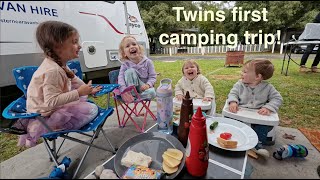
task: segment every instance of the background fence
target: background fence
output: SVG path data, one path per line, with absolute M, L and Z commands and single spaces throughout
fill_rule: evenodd
M 268 45 L 266 49 L 263 44 L 250 44 L 248 45 L 238 45 L 238 46 L 234 48 L 230 48 L 226 46 L 228 45 L 212 46 L 204 46 L 200 48 L 198 47 L 186 47 L 182 48 L 174 47 L 168 47 L 160 48 L 158 52 L 158 54 L 171 54 L 169 55 L 181 53 L 196 54 L 207 54 L 220 53 L 224 53 L 228 51 L 236 51 L 255 52 L 262 52 L 271 51 L 273 45 Z

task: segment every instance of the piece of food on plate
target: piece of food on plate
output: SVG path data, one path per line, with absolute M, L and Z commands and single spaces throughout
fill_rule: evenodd
M 151 157 L 144 154 L 140 152 L 138 153 L 131 150 L 129 150 L 126 155 L 122 160 L 121 158 L 121 165 L 128 167 L 132 166 L 133 165 L 140 165 L 145 167 L 149 167 L 152 161 L 152 159 Z
M 163 160 L 162 166 L 164 171 L 168 174 L 172 174 L 178 171 L 178 166 L 173 168 L 169 167 Z
M 220 134 L 220 138 L 225 139 L 223 140 L 227 140 L 231 139 L 232 135 L 231 133 L 225 132 Z
M 132 165 L 134 166 L 130 166 L 122 177 L 122 179 L 160 179 L 161 177 L 161 172 L 162 171 L 149 168 L 142 166 Z
M 232 149 L 237 148 L 237 143 L 239 142 L 231 140 L 226 140 L 220 137 L 217 137 L 217 141 L 220 146 L 224 148 L 227 148 Z
M 164 152 L 165 155 L 166 153 L 166 155 L 178 160 L 179 160 L 180 162 L 183 157 L 183 152 L 178 149 L 170 148 L 168 148 L 167 151 Z
M 165 164 L 172 168 L 177 167 L 181 162 L 181 161 L 171 157 L 165 154 L 163 154 L 162 157 L 163 157 L 163 161 L 165 161 Z
M 210 126 L 210 130 L 214 130 L 218 125 L 218 122 L 217 121 L 213 122 Z
M 162 166 L 163 170 L 168 174 L 170 174 L 175 173 L 178 169 L 183 157 L 183 152 L 178 149 L 172 148 L 168 148 L 162 155 L 163 159 Z

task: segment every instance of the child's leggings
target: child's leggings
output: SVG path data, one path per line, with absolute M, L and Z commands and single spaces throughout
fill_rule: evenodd
M 152 99 L 156 97 L 156 93 L 154 88 L 153 87 L 148 89 L 144 91 L 141 91 L 141 86 L 147 83 L 142 82 L 139 77 L 135 69 L 131 68 L 130 68 L 125 71 L 125 81 L 127 86 L 134 85 L 135 85 L 136 88 L 142 99 L 143 98 L 148 98 Z

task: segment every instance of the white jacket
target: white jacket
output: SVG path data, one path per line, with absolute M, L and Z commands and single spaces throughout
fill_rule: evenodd
M 191 81 L 187 78 L 184 76 L 179 80 L 175 87 L 175 95 L 183 95 L 185 96 L 187 91 L 189 91 L 190 97 L 200 99 L 205 98 L 203 97 L 215 98 L 213 87 L 207 78 L 200 74 L 192 80 Z

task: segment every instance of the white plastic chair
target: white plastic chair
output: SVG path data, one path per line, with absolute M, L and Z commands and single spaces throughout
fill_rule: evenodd
M 203 102 L 202 99 L 197 99 L 193 98 L 193 109 L 195 110 L 199 107 L 201 107 L 201 110 L 204 111 L 209 111 L 208 116 L 215 116 L 216 109 L 216 105 L 215 100 L 213 100 L 210 102 Z M 182 101 L 178 101 L 174 96 L 173 101 L 174 106 L 179 107 L 181 107 Z
M 233 113 L 229 111 L 229 106 L 227 102 L 226 102 L 224 106 L 222 111 L 222 115 L 225 117 L 231 118 L 242 122 L 252 127 L 256 132 L 258 136 L 258 137 L 262 135 L 261 134 L 260 130 L 257 131 L 255 127 L 257 125 L 263 125 L 269 127 L 267 128 L 272 130 L 265 130 L 263 131 L 267 131 L 267 136 L 268 142 L 262 142 L 262 144 L 267 145 L 273 145 L 275 142 L 275 129 L 279 124 L 279 117 L 277 113 L 272 113 L 268 116 L 266 115 L 262 115 L 258 114 L 258 109 L 251 109 L 247 108 L 239 107 L 239 111 L 237 113 Z

